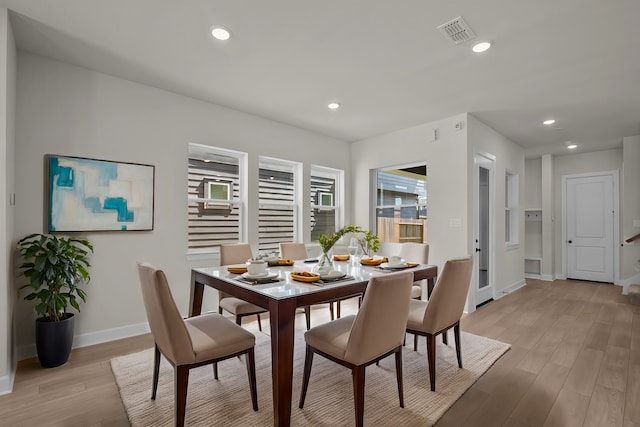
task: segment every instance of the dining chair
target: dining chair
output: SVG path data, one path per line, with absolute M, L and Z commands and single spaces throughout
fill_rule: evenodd
M 398 256 L 402 257 L 406 262 L 413 263 L 428 264 L 429 260 L 429 245 L 425 243 L 408 242 L 400 244 Z M 413 284 L 411 296 L 412 299 L 421 299 L 422 297 L 423 281 L 418 281 Z
M 158 384 L 161 353 L 174 369 L 174 410 L 175 426 L 183 426 L 185 421 L 189 373 L 192 368 L 213 363 L 214 379 L 218 379 L 217 362 L 245 354 L 253 410 L 258 411 L 254 349 L 255 343 L 255 336 L 222 316 L 214 313 L 183 319 L 173 299 L 167 279 L 163 271 L 147 263 L 138 263 L 138 270 L 144 304 L 150 329 L 155 342 L 154 357 L 154 364 L 151 399 L 155 401 Z
M 436 344 L 436 336 L 445 333 L 453 327 L 454 333 L 457 359 L 459 368 L 462 368 L 460 336 L 460 321 L 469 289 L 473 265 L 473 257 L 451 260 L 445 263 L 429 301 L 410 300 L 410 309 L 406 331 L 415 335 L 426 336 L 427 344 L 427 352 L 431 390 L 435 392 Z
M 356 426 L 362 426 L 364 419 L 364 401 L 365 371 L 367 366 L 395 353 L 396 376 L 400 406 L 404 408 L 402 369 L 402 344 L 408 316 L 413 273 L 404 271 L 371 278 L 366 289 L 361 306 L 357 314 L 348 316 L 314 327 L 305 333 L 306 350 L 303 380 L 299 408 L 303 408 L 309 382 L 314 352 L 334 362 L 351 369 L 352 373 Z
M 255 314 L 257 318 L 259 330 L 262 331 L 260 314 L 268 311 L 263 308 L 220 291 L 219 292 L 219 314 L 222 314 L 224 310 L 234 315 L 235 319 L 237 325 L 241 325 L 241 318 Z M 250 244 L 244 243 L 238 243 L 236 244 L 224 244 L 220 246 L 220 265 L 244 264 L 249 259 L 253 257 Z
M 429 245 L 425 243 L 408 242 L 404 243 L 390 242 L 382 242 L 377 253 L 387 257 L 394 256 L 398 256 L 402 258 L 407 262 L 413 263 L 428 264 L 429 254 Z M 422 281 L 414 282 L 414 285 L 412 289 L 411 298 L 416 299 L 421 299 L 422 295 Z

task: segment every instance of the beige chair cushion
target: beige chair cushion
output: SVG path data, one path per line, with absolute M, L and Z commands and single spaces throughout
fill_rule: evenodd
M 195 356 L 195 362 L 203 361 L 213 359 L 243 351 L 255 345 L 255 336 L 251 333 L 242 328 L 221 315 L 217 314 L 208 314 L 186 319 L 185 323 L 192 342 Z
M 414 282 L 414 285 L 412 286 L 410 299 L 417 299 L 421 298 L 422 292 L 422 288 L 421 281 L 417 282 Z
M 409 313 L 407 323 L 407 329 L 415 330 L 420 331 L 424 331 L 423 328 L 424 315 L 428 305 L 428 301 L 414 300 L 410 300 L 410 306 Z
M 176 307 L 164 272 L 149 264 L 139 263 L 138 268 L 142 291 L 144 304 L 152 335 L 156 344 L 164 355 L 175 365 L 186 365 L 238 352 L 254 346 L 256 338 L 251 334 L 227 319 L 217 314 L 198 316 L 184 320 Z
M 348 316 L 313 328 L 305 333 L 305 339 L 308 344 L 321 351 L 337 358 L 356 365 L 362 365 L 396 348 L 402 344 L 407 321 L 413 272 L 404 271 L 372 278 L 369 282 L 359 311 L 356 316 Z
M 308 258 L 308 254 L 304 243 L 288 242 L 282 242 L 279 244 L 280 250 L 280 255 L 282 259 L 302 260 Z
M 249 314 L 261 312 L 265 312 L 265 309 L 253 304 L 240 299 L 233 297 L 227 295 L 229 294 L 223 294 L 227 296 L 219 300 L 219 306 L 223 309 L 230 313 L 237 315 Z
M 473 257 L 451 260 L 447 261 L 441 272 L 428 304 L 420 301 L 412 301 L 407 328 L 435 334 L 457 322 L 461 318 L 468 293 L 473 266 Z M 419 317 L 421 312 L 423 316 L 421 321 Z
M 315 327 L 304 333 L 306 343 L 323 352 L 342 360 L 346 350 L 349 337 L 353 323 L 356 317 L 355 315 L 350 315 Z

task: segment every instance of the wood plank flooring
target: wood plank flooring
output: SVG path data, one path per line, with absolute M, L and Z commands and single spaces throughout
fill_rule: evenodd
M 622 288 L 611 285 L 573 281 L 547 282 L 527 279 L 528 286 L 482 307 L 462 320 L 462 330 L 510 343 L 513 347 L 453 405 L 435 426 L 607 426 L 640 427 L 640 307 L 630 305 L 627 297 L 620 294 Z M 35 358 L 19 362 L 13 394 L 0 396 L 0 426 L 129 426 L 109 364 L 110 358 L 151 347 L 154 343 L 148 334 L 127 339 L 74 350 L 68 363 L 56 369 L 42 369 Z M 425 342 L 421 339 L 418 351 L 425 354 L 425 374 L 427 376 Z M 355 311 L 357 304 L 343 304 L 344 313 Z M 408 339 L 407 352 L 412 347 L 413 339 Z

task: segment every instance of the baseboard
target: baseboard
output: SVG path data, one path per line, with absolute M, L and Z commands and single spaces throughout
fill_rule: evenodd
M 74 336 L 73 348 L 84 347 L 139 335 L 150 332 L 149 326 L 147 322 L 116 328 L 108 329 L 91 333 Z M 21 360 L 37 356 L 35 344 L 33 344 L 22 346 L 18 348 L 18 360 Z
M 499 299 L 508 294 L 514 292 L 514 291 L 523 287 L 527 284 L 526 283 L 525 279 L 521 279 L 521 280 L 513 284 L 497 293 L 494 299 Z
M 12 371 L 8 375 L 0 377 L 0 395 L 2 395 L 12 393 L 14 381 L 15 373 L 16 372 Z
M 614 284 L 623 287 L 622 294 L 627 296 L 629 287 L 632 284 L 636 284 L 640 283 L 640 273 L 633 276 L 623 280 L 621 280 Z
M 555 275 L 541 275 L 540 278 L 540 280 L 547 281 L 555 281 Z

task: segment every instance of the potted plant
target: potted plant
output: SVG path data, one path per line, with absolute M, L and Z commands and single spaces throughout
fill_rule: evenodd
M 53 235 L 31 234 L 18 242 L 18 250 L 24 262 L 19 267 L 28 282 L 19 288 L 31 290 L 23 299 L 30 301 L 36 300 L 35 312 L 40 316 L 36 321 L 36 348 L 41 365 L 46 368 L 59 366 L 67 362 L 72 347 L 75 315 L 67 311 L 70 306 L 80 312 L 79 299 L 86 302 L 86 292 L 79 286 L 90 281 L 88 256 L 94 249 L 88 240 L 74 237 L 58 237 Z

